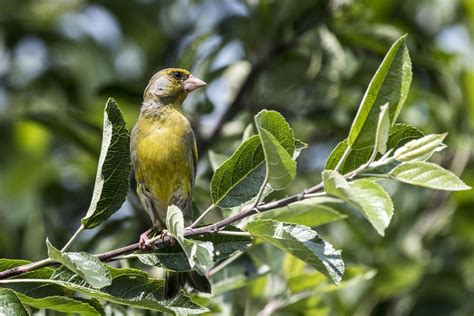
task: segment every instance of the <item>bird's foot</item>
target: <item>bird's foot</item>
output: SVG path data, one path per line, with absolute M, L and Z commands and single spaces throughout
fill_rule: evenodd
M 141 234 L 139 238 L 139 248 L 142 250 L 148 250 L 153 249 L 153 245 L 148 237 L 148 234 L 155 228 L 151 228 Z
M 160 238 L 162 239 L 163 244 L 165 243 L 165 239 L 167 235 L 168 237 L 168 231 L 165 229 L 163 229 L 160 234 Z M 176 239 L 174 237 L 170 236 L 169 243 L 169 245 L 173 246 L 176 243 Z

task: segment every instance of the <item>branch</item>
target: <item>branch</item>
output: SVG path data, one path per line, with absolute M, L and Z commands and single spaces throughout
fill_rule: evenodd
M 213 234 L 229 225 L 255 214 L 268 211 L 286 206 L 286 205 L 312 197 L 311 194 L 321 191 L 323 187 L 322 183 L 312 188 L 304 191 L 298 194 L 275 201 L 263 204 L 256 207 L 251 207 L 240 212 L 235 215 L 210 225 L 197 228 L 186 228 L 184 235 L 185 237 L 189 237 L 206 234 Z M 45 267 L 57 264 L 49 259 L 45 259 L 43 260 L 20 266 L 0 272 L 0 279 L 4 279 Z M 116 249 L 95 255 L 100 260 L 106 262 L 115 260 L 116 257 L 131 253 L 140 249 L 139 243 L 135 243 Z M 169 236 L 165 236 L 164 238 L 160 238 L 152 244 L 158 248 L 170 243 L 173 238 Z

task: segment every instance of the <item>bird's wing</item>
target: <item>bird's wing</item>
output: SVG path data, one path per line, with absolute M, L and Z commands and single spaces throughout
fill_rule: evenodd
M 194 133 L 193 134 L 192 130 L 190 134 L 192 153 L 193 171 L 191 184 L 194 186 L 195 179 L 197 167 L 198 158 L 198 154 L 196 141 Z

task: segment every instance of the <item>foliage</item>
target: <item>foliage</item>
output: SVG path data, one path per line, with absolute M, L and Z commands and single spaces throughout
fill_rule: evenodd
M 473 277 L 472 191 L 449 195 L 420 188 L 464 192 L 472 178 L 473 72 L 462 56 L 462 50 L 446 38 L 463 38 L 474 21 L 474 8 L 469 1 L 436 2 L 384 1 L 295 1 L 268 2 L 222 1 L 128 2 L 94 3 L 81 0 L 59 5 L 46 2 L 0 3 L 0 56 L 5 56 L 0 68 L 0 122 L 2 153 L 0 160 L 0 257 L 41 258 L 49 254 L 49 260 L 21 275 L 0 281 L 0 313 L 26 314 L 39 309 L 87 315 L 134 312 L 132 308 L 161 312 L 280 315 L 429 314 L 431 310 L 444 314 L 472 314 Z M 179 209 L 171 208 L 167 226 L 177 242 L 155 238 L 156 248 L 145 253 L 132 246 L 111 256 L 106 251 L 137 241 L 138 233 L 149 224 L 128 185 L 129 171 L 128 130 L 136 119 L 142 91 L 153 71 L 173 64 L 186 68 L 210 83 L 205 93 L 190 95 L 185 109 L 190 113 L 199 144 L 201 158 L 193 199 L 196 211 L 210 210 L 204 226 L 185 229 Z M 182 293 L 172 300 L 162 300 L 163 268 L 179 271 L 194 269 L 211 277 L 214 294 L 210 297 Z M 27 261 L 0 258 L 0 272 L 25 265 Z M 119 102 L 109 99 L 103 114 L 102 147 L 99 153 L 101 106 L 110 94 Z M 100 262 L 106 258 L 119 268 Z M 67 244 L 60 251 L 51 245 Z

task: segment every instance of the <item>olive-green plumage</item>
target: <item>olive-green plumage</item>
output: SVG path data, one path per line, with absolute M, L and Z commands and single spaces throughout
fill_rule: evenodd
M 131 156 L 137 184 L 137 192 L 142 204 L 150 217 L 154 227 L 165 229 L 166 212 L 168 207 L 173 204 L 179 207 L 183 212 L 185 224 L 190 224 L 192 219 L 192 211 L 191 204 L 197 158 L 197 151 L 194 133 L 189 122 L 183 113 L 182 104 L 188 93 L 206 84 L 202 81 L 194 77 L 186 70 L 175 68 L 162 70 L 153 76 L 145 90 L 139 118 L 131 133 Z M 210 285 L 206 278 L 194 272 L 180 274 L 173 274 L 167 277 L 165 289 L 165 298 L 174 297 L 186 283 L 197 290 L 210 293 Z M 147 242 L 140 239 L 141 244 Z

